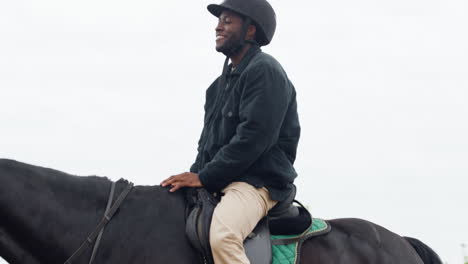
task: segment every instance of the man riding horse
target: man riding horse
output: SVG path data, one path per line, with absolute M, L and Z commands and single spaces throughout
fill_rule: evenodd
M 208 6 L 209 12 L 219 18 L 216 29 L 216 50 L 227 56 L 221 76 L 216 79 L 206 91 L 204 126 L 198 144 L 198 153 L 195 161 L 188 172 L 172 176 L 162 182 L 162 186 L 170 186 L 171 193 L 183 187 L 202 187 L 213 193 L 222 193 L 222 197 L 214 211 L 210 231 L 210 241 L 214 263 L 244 264 L 249 262 L 243 247 L 243 241 L 252 231 L 257 224 L 277 202 L 285 200 L 292 192 L 294 179 L 297 175 L 293 166 L 300 134 L 300 126 L 298 118 L 295 88 L 279 63 L 271 56 L 261 51 L 260 46 L 268 45 L 272 40 L 276 26 L 276 15 L 270 4 L 265 0 L 226 0 L 220 4 L 212 4 Z
M 0 158 L 0 256 L 12 264 L 65 263 L 102 263 L 125 264 L 131 263 L 152 264 L 173 263 L 182 264 L 205 263 L 213 258 L 216 264 L 228 264 L 249 263 L 242 243 L 247 236 L 246 247 L 250 258 L 254 255 L 271 256 L 263 247 L 251 247 L 254 240 L 270 242 L 270 236 L 255 230 L 258 221 L 269 213 L 269 230 L 274 230 L 273 220 L 294 195 L 293 181 L 297 175 L 293 166 L 300 133 L 295 90 L 281 66 L 274 58 L 262 52 L 259 47 L 269 44 L 274 34 L 276 23 L 274 9 L 264 0 L 225 0 L 221 5 L 208 5 L 208 10 L 220 19 L 216 28 L 216 50 L 226 55 L 223 73 L 207 90 L 204 125 L 198 145 L 198 155 L 190 171 L 170 177 L 162 182 L 170 191 L 159 186 L 134 186 L 126 180 L 113 181 L 98 176 L 82 177 L 51 169 Z M 286 260 L 296 264 L 346 263 L 351 264 L 399 263 L 412 264 L 443 264 L 437 254 L 428 246 L 416 239 L 403 237 L 381 226 L 362 219 L 348 218 L 327 220 L 328 230 L 313 238 L 306 233 L 289 232 L 289 228 L 300 225 L 290 221 L 304 218 L 283 218 L 282 212 L 276 220 L 283 220 L 276 227 L 288 227 L 276 234 L 283 239 L 272 239 L 271 244 L 292 248 L 294 255 Z M 182 192 L 172 193 L 183 187 L 203 187 L 187 189 L 200 198 L 186 219 L 192 201 Z M 210 228 L 205 224 L 210 222 L 214 201 L 206 192 L 218 193 L 220 201 L 214 209 Z M 251 258 L 253 263 L 270 263 L 270 259 L 259 259 Z M 194 233 L 200 238 L 202 250 L 198 246 Z M 207 230 L 212 249 L 210 254 Z

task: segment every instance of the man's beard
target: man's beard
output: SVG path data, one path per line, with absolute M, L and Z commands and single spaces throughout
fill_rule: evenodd
M 234 33 L 230 38 L 226 40 L 222 46 L 216 48 L 217 51 L 222 53 L 227 56 L 231 56 L 234 55 L 240 51 L 244 43 L 240 40 L 243 38 L 241 38 L 239 33 Z

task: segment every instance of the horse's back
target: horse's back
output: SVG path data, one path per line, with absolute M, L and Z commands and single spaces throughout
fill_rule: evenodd
M 365 220 L 353 218 L 346 218 L 342 219 L 336 219 L 328 221 L 331 226 L 331 232 L 325 236 L 314 238 L 305 242 L 301 250 L 301 264 L 335 263 L 358 264 L 371 264 L 375 263 L 384 264 L 402 263 L 413 264 L 424 264 L 416 252 L 406 240 L 400 236 L 380 226 Z

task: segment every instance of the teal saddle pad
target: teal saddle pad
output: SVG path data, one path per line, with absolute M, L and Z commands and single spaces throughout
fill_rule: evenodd
M 282 245 L 272 245 L 272 264 L 299 264 L 299 260 L 300 248 L 303 242 L 308 239 L 312 237 L 322 235 L 328 233 L 331 229 L 329 224 L 323 219 L 313 218 L 312 225 L 305 233 L 298 235 L 271 235 L 271 239 L 272 241 L 280 239 L 289 239 L 294 238 L 300 236 L 304 236 L 301 240 L 294 242 L 290 244 Z

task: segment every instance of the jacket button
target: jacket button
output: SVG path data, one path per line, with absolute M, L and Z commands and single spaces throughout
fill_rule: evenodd
M 232 117 L 233 113 L 230 111 L 227 113 L 228 117 Z

